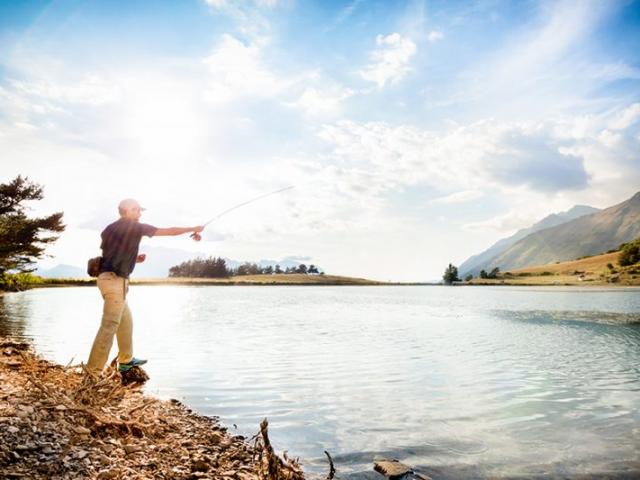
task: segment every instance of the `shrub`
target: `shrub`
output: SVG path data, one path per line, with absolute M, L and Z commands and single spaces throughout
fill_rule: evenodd
M 632 242 L 625 244 L 620 253 L 618 259 L 618 263 L 622 266 L 626 266 L 633 265 L 640 262 L 640 239 L 637 239 Z

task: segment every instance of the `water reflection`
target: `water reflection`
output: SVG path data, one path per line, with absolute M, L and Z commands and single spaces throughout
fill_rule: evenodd
M 165 398 L 178 397 L 202 413 L 221 416 L 226 425 L 237 424 L 239 434 L 252 435 L 263 417 L 269 417 L 274 444 L 302 458 L 308 472 L 326 475 L 325 449 L 330 451 L 342 476 L 368 477 L 374 456 L 393 456 L 440 478 L 472 478 L 494 476 L 572 475 L 582 472 L 640 472 L 640 326 L 629 324 L 640 315 L 640 297 L 636 291 L 603 290 L 585 292 L 573 289 L 374 287 L 343 288 L 335 287 L 166 287 L 132 287 L 129 300 L 134 316 L 134 350 L 149 359 L 150 392 Z M 39 349 L 59 363 L 85 358 L 100 320 L 101 302 L 95 288 L 71 288 L 25 292 L 4 303 L 6 313 L 0 323 L 7 331 L 16 318 L 22 318 L 21 335 L 33 336 Z
M 0 293 L 0 336 L 13 336 L 21 338 L 26 338 L 26 326 L 29 318 L 31 317 L 30 312 L 30 303 L 19 297 L 20 293 L 6 294 Z

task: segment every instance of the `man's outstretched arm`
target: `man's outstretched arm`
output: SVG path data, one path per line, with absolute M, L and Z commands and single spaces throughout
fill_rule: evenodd
M 197 226 L 195 227 L 181 227 L 159 228 L 157 229 L 154 236 L 174 236 L 181 235 L 187 233 L 199 233 L 204 230 L 204 226 Z

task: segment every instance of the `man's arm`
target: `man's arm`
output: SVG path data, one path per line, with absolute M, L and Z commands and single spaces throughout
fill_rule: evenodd
M 195 227 L 181 227 L 159 228 L 157 229 L 154 236 L 175 236 L 193 232 L 194 233 L 198 233 L 203 231 L 204 226 L 197 226 Z

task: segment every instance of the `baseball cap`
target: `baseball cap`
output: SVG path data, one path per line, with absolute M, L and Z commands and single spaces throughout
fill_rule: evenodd
M 137 200 L 130 198 L 122 200 L 119 204 L 117 208 L 121 211 L 125 211 L 133 209 L 138 208 L 142 211 L 147 210 L 144 208 L 142 208 Z

